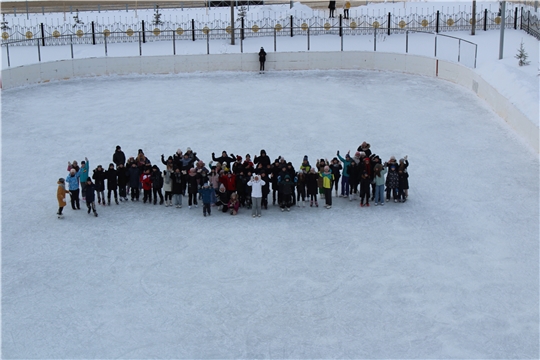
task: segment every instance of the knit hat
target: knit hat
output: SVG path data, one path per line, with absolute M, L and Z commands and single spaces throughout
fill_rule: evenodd
M 396 160 L 395 156 L 391 156 L 390 159 L 390 160 L 394 160 L 395 161 Z
M 365 157 L 366 156 L 365 152 L 361 151 L 360 153 L 359 151 L 359 157 Z
M 87 182 L 92 182 L 92 180 L 89 176 L 87 179 Z
M 187 147 L 186 152 L 188 152 L 192 151 L 190 147 Z
M 358 150 L 355 154 L 355 157 L 360 157 L 361 155 L 359 151 Z
M 303 161 L 308 161 L 308 157 L 306 154 L 303 158 Z
M 139 154 L 144 152 L 143 151 L 142 149 L 138 149 L 138 152 Z
M 222 164 L 222 166 L 227 166 L 227 162 L 224 161 Z
M 237 155 L 236 158 L 237 161 L 242 161 L 242 157 L 239 155 Z
M 59 178 L 58 182 L 63 183 L 65 182 L 64 178 Z
M 83 159 L 83 161 L 81 161 L 81 165 L 84 165 L 86 163 Z
M 118 144 L 116 147 L 116 150 L 120 150 L 121 148 Z
M 110 163 L 109 166 L 109 168 L 112 167 L 116 166 L 113 164 L 115 163 Z

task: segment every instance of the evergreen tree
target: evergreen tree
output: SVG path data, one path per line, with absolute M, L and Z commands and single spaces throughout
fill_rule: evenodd
M 523 41 L 522 41 L 518 50 L 518 54 L 514 57 L 519 60 L 518 65 L 519 63 L 519 66 L 529 65 L 531 61 L 527 61 L 528 55 L 525 51 Z

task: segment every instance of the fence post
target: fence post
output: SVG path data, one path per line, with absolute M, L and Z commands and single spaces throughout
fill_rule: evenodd
M 72 60 L 74 58 L 73 43 L 72 38 L 73 40 L 73 35 L 70 35 L 70 44 L 71 52 L 71 56 Z
M 244 21 L 244 17 L 242 15 L 241 20 L 241 33 L 240 35 L 242 41 L 244 38 L 244 29 L 245 25 Z
M 441 11 L 437 10 L 436 15 L 436 33 L 439 33 L 439 26 L 440 12 Z
M 341 37 L 340 35 L 341 49 L 342 52 L 343 50 L 343 44 L 344 38 L 343 33 Z
M 105 54 L 106 58 L 108 56 L 107 45 L 107 37 L 105 33 L 103 34 L 104 36 L 104 42 L 105 50 Z
M 241 53 L 243 53 L 243 40 L 244 40 L 241 36 L 240 41 L 240 46 L 241 44 L 240 49 L 241 47 Z
M 10 61 L 9 48 L 9 44 L 6 44 L 7 55 L 8 67 L 10 67 Z
M 209 55 L 209 37 L 210 31 L 209 31 L 206 33 L 207 37 L 207 55 Z
M 307 31 L 307 49 L 309 52 L 310 48 L 310 29 L 308 26 Z
M 145 24 L 144 20 L 140 21 L 142 22 L 142 42 L 145 43 Z
M 95 24 L 93 20 L 91 23 L 92 37 L 92 41 L 93 45 L 96 45 L 95 34 Z
M 391 12 L 389 12 L 388 15 L 388 28 L 387 35 L 390 36 L 391 30 Z
M 141 57 L 142 55 L 142 46 L 141 37 L 141 33 L 140 31 L 138 32 L 139 36 L 139 51 Z
M 293 28 L 294 30 L 293 21 L 293 15 L 291 15 L 290 18 L 290 36 L 293 37 Z
M 37 41 L 38 57 L 39 62 L 41 62 L 41 58 L 40 49 L 39 39 L 36 39 Z
M 276 52 L 277 46 L 277 40 L 276 29 L 274 26 L 274 52 Z
M 408 35 L 409 31 L 407 29 L 406 31 L 406 53 L 408 53 Z
M 518 9 L 516 6 L 514 13 L 514 29 L 517 29 L 517 19 L 518 13 Z
M 528 10 L 527 17 L 527 34 L 530 34 L 530 10 Z
M 521 7 L 520 22 L 520 30 L 523 30 L 523 7 Z
M 194 20 L 193 18 L 191 22 L 192 28 L 192 41 L 195 41 L 195 27 Z
M 377 29 L 378 28 L 374 27 L 374 51 L 376 51 L 376 35 Z
M 461 39 L 459 39 L 458 42 L 458 64 L 460 61 L 460 53 L 461 43 Z
M 175 42 L 175 32 L 176 34 L 175 30 L 172 30 L 173 46 L 173 55 L 176 55 Z
M 434 53 L 434 57 L 437 57 L 437 35 L 435 35 L 435 40 Z
M 45 38 L 44 29 L 44 25 L 42 22 L 40 25 L 41 29 L 42 45 L 43 46 L 45 46 Z
M 339 18 L 339 36 L 341 37 L 343 36 L 342 25 L 342 16 L 340 13 Z
M 484 11 L 483 28 L 484 31 L 487 31 L 487 21 L 488 11 L 486 8 Z

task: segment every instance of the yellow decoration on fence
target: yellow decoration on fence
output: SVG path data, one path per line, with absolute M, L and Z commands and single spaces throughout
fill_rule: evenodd
M 345 4 L 345 9 L 350 9 L 351 5 L 350 1 L 346 1 Z
M 126 32 L 127 35 L 131 37 L 131 35 L 132 37 L 134 33 L 133 29 L 129 28 Z
M 324 24 L 324 29 L 327 30 L 327 31 L 331 29 L 331 24 L 327 22 Z
M 184 30 L 180 27 L 176 29 L 176 34 L 180 36 L 181 35 L 184 33 Z
M 103 33 L 105 37 L 109 37 L 111 33 L 110 30 L 106 29 L 103 31 Z
M 252 27 L 252 31 L 255 33 L 257 33 L 259 31 L 259 27 L 257 25 L 253 25 Z
M 33 37 L 33 33 L 31 31 L 27 31 L 25 35 L 27 39 L 31 39 Z
M 429 24 L 428 20 L 425 19 L 421 21 L 421 25 L 424 27 L 427 27 Z
M 60 33 L 58 30 L 54 30 L 56 31 L 53 31 L 52 35 L 54 35 L 52 36 L 56 38 L 60 37 L 61 34 Z
M 501 17 L 497 16 L 494 20 L 495 24 L 499 25 L 501 22 Z
M 232 31 L 231 26 L 227 26 L 226 29 L 226 31 L 229 35 Z
M 2 32 L 2 39 L 7 40 L 9 37 L 10 36 L 9 33 L 5 32 Z
M 307 31 L 309 27 L 308 24 L 304 22 L 304 23 L 301 24 L 301 28 L 303 31 Z
M 472 26 L 475 22 L 472 18 L 469 20 L 469 22 Z
M 351 22 L 349 26 L 350 26 L 351 29 L 353 29 L 357 28 L 357 23 L 353 21 L 354 22 Z
M 275 30 L 277 31 L 281 31 L 283 29 L 282 25 L 278 23 L 278 24 L 275 25 Z
M 202 31 L 206 36 L 210 31 L 210 29 L 206 26 L 205 26 Z
M 405 21 L 401 20 L 398 24 L 399 27 L 403 29 L 404 28 L 406 27 L 407 23 Z
M 78 37 L 82 37 L 84 34 L 85 33 L 81 30 L 77 30 L 76 34 Z
M 154 36 L 159 36 L 161 32 L 162 31 L 158 28 L 154 28 L 153 33 Z
M 372 24 L 372 27 L 377 28 L 381 27 L 380 26 L 380 23 L 378 21 L 374 21 Z
M 453 26 L 454 24 L 454 20 L 450 18 L 450 19 L 447 20 L 447 25 L 449 26 Z

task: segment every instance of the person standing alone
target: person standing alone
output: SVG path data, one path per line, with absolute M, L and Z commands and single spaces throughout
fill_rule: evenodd
M 262 72 L 266 69 L 264 67 L 266 59 L 266 53 L 263 47 L 261 47 L 261 48 L 258 55 L 259 55 L 260 68 L 260 72 Z

